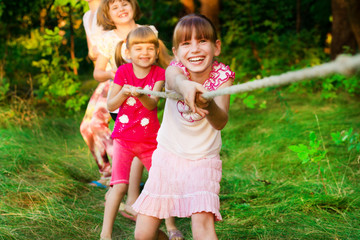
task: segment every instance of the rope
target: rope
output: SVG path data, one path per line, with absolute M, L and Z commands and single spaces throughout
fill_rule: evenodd
M 183 100 L 183 96 L 180 94 L 174 91 L 172 92 L 160 92 L 148 90 L 142 89 L 136 89 L 136 93 L 137 92 L 141 94 L 146 94 L 158 97 L 165 98 L 170 98 L 176 100 Z
M 360 67 L 360 54 L 353 56 L 349 56 L 341 55 L 333 61 L 313 67 L 295 71 L 287 72 L 280 75 L 274 76 L 266 77 L 262 79 L 252 81 L 209 92 L 205 93 L 201 96 L 207 99 L 211 99 L 217 96 L 232 94 L 251 91 L 262 88 L 275 86 L 279 86 L 288 84 L 308 79 L 328 76 L 333 74 L 338 73 L 345 75 L 353 75 Z M 173 92 L 159 92 L 144 90 L 137 89 L 138 93 L 151 95 L 164 98 L 171 98 L 177 100 L 182 100 L 183 98 L 179 93 Z

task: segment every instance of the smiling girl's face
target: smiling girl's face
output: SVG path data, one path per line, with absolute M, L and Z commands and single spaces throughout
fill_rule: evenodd
M 138 44 L 134 44 L 129 48 L 131 49 L 125 49 L 127 54 L 131 60 L 133 65 L 135 64 L 137 66 L 141 68 L 151 68 L 151 67 L 155 62 L 157 58 L 157 50 L 154 44 L 152 43 L 136 43 Z
M 111 19 L 114 23 L 115 25 L 126 24 L 134 19 L 134 10 L 130 2 L 125 0 L 121 0 L 123 1 L 113 1 L 115 2 L 109 4 L 109 14 Z
M 173 47 L 173 52 L 177 60 L 181 62 L 185 66 L 189 72 L 192 77 L 195 74 L 201 74 L 208 75 L 212 68 L 213 58 L 220 54 L 221 45 L 219 40 L 216 40 L 215 43 L 203 37 L 197 37 L 195 26 L 192 31 L 191 38 L 186 40 L 180 41 L 177 48 Z

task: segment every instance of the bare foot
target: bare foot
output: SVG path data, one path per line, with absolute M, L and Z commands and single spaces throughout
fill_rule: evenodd
M 172 230 L 168 230 L 169 238 L 169 240 L 184 240 L 183 234 L 182 234 L 180 230 L 176 229 L 170 229 Z

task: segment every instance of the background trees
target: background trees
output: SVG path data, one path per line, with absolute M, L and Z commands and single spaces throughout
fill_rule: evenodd
M 218 28 L 223 45 L 221 60 L 227 63 L 236 71 L 238 83 L 257 78 L 317 64 L 331 59 L 340 53 L 354 53 L 358 51 L 360 42 L 360 23 L 359 16 L 360 2 L 356 0 L 337 0 L 327 1 L 305 0 L 290 1 L 286 0 L 231 0 L 223 1 L 217 0 L 145 1 L 139 0 L 143 15 L 139 23 L 155 25 L 166 45 L 171 49 L 171 37 L 174 26 L 179 18 L 188 12 L 200 12 L 212 19 Z M 65 107 L 68 112 L 79 111 L 89 96 L 89 90 L 86 86 L 86 80 L 90 79 L 93 67 L 87 56 L 87 49 L 84 30 L 82 26 L 82 15 L 87 9 L 87 2 L 79 0 L 46 0 L 23 1 L 2 0 L 0 6 L 0 100 L 6 103 L 14 95 L 26 98 L 33 96 L 35 104 L 60 108 Z M 336 86 L 338 79 L 331 84 Z
M 339 54 L 348 51 L 354 54 L 358 49 L 360 45 L 360 14 L 359 16 L 360 8 L 360 1 L 352 0 L 332 0 L 332 16 L 333 20 L 332 29 L 332 37 L 333 35 L 331 46 L 331 58 L 335 58 Z

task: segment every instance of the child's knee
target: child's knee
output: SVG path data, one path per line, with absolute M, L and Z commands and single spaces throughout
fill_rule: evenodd
M 99 131 L 100 128 L 101 130 L 101 125 L 97 119 L 96 118 L 92 118 L 90 121 L 88 126 L 93 133 L 95 133 Z
M 199 214 L 194 214 L 192 217 L 192 229 L 193 237 L 195 240 L 200 239 L 216 239 L 216 235 L 214 223 L 214 215 L 211 213 L 197 213 Z
M 129 184 L 121 183 L 119 184 L 117 184 L 113 185 L 112 189 L 111 191 L 115 193 L 113 194 L 124 195 L 127 193 L 128 185 Z
M 136 240 L 147 240 L 160 239 L 164 239 L 162 238 L 158 238 L 158 229 L 161 222 L 161 220 L 156 218 L 140 214 L 138 214 L 137 217 L 136 226 L 134 234 Z
M 156 235 L 156 231 L 155 233 L 147 231 L 143 229 L 136 228 L 134 234 L 135 240 L 150 240 L 157 239 Z
M 145 236 L 146 238 L 144 231 L 141 229 L 136 228 L 134 234 L 134 236 L 135 240 L 141 240 L 146 239 Z
M 90 129 L 89 128 L 88 122 L 87 121 L 83 121 L 80 126 L 80 132 L 82 136 L 87 135 L 87 133 L 88 133 Z

